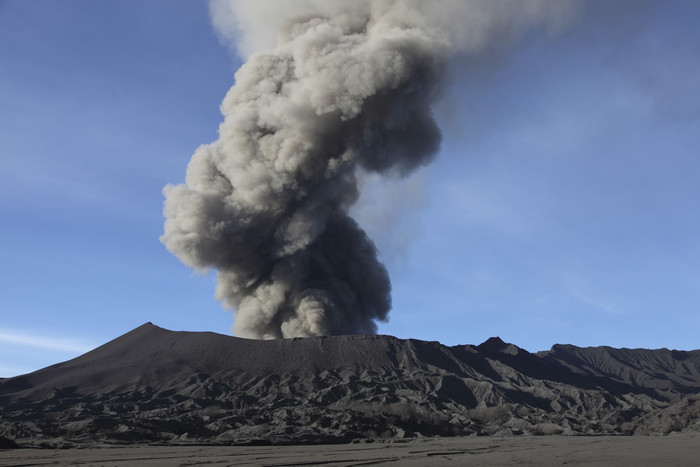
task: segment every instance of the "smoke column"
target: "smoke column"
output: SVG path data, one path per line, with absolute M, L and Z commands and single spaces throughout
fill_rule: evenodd
M 240 52 L 249 59 L 235 75 L 235 84 L 228 92 L 221 107 L 224 118 L 217 141 L 198 148 L 188 165 L 185 184 L 164 187 L 166 220 L 161 242 L 188 266 L 202 270 L 217 269 L 216 297 L 235 312 L 234 333 L 243 337 L 270 338 L 376 332 L 376 320 L 386 321 L 391 307 L 390 281 L 385 267 L 379 262 L 374 244 L 347 212 L 359 196 L 357 178 L 363 173 L 404 175 L 429 162 L 440 147 L 441 135 L 430 110 L 441 90 L 450 57 L 456 53 L 475 54 L 508 40 L 530 26 L 544 24 L 555 27 L 567 13 L 563 2 L 543 1 L 454 0 L 432 1 L 409 0 L 297 1 L 253 1 L 212 2 L 212 18 L 221 36 L 235 39 Z

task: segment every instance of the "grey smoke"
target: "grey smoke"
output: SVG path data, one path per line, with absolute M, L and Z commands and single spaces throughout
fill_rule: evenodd
M 440 147 L 441 134 L 430 110 L 440 94 L 450 57 L 456 53 L 475 54 L 538 23 L 556 28 L 570 11 L 564 2 L 533 0 L 514 3 L 494 0 L 422 2 L 418 0 L 342 1 L 315 0 L 289 1 L 216 1 L 210 5 L 214 22 L 222 38 L 235 38 L 241 54 L 250 56 L 238 72 L 221 108 L 224 118 L 217 141 L 198 148 L 188 165 L 185 184 L 165 186 L 165 232 L 160 240 L 189 267 L 217 270 L 216 297 L 235 312 L 234 333 L 243 337 L 268 338 L 377 332 L 376 320 L 386 321 L 391 307 L 390 282 L 386 269 L 378 260 L 375 246 L 348 212 L 357 199 L 359 174 L 405 175 L 430 162 Z

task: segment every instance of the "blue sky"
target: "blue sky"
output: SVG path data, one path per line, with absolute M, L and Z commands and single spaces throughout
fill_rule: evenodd
M 392 276 L 394 305 L 390 322 L 379 326 L 380 333 L 456 344 L 477 343 L 495 335 L 532 351 L 548 349 L 553 343 L 684 349 L 699 348 L 700 308 L 700 72 L 699 4 L 694 2 L 629 2 L 606 8 L 599 4 L 583 12 L 567 30 L 554 37 L 534 31 L 511 48 L 453 64 L 448 91 L 435 110 L 444 132 L 443 148 L 433 164 L 407 181 L 378 188 L 375 211 L 363 214 Z M 216 39 L 204 1 L 0 1 L 0 145 L 3 179 L 0 191 L 0 376 L 12 376 L 68 359 L 149 321 L 167 329 L 229 333 L 233 317 L 214 300 L 214 276 L 194 274 L 161 246 L 163 185 L 183 181 L 187 162 L 198 145 L 215 140 L 220 117 L 218 107 L 241 61 Z

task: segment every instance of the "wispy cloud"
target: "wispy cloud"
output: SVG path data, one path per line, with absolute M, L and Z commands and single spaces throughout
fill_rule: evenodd
M 76 339 L 68 339 L 44 336 L 0 328 L 0 343 L 9 344 L 55 351 L 75 353 L 84 353 L 96 347 Z
M 29 366 L 6 366 L 0 365 L 0 378 L 9 378 L 29 373 L 37 369 Z
M 585 281 L 580 278 L 574 277 L 570 277 L 567 286 L 567 290 L 572 297 L 582 303 L 596 310 L 609 314 L 621 314 L 622 312 L 618 307 L 602 297 L 597 293 L 592 292 L 590 287 Z

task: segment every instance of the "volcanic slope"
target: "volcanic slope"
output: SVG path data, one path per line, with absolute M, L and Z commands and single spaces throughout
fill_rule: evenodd
M 347 442 L 360 439 L 481 434 L 639 434 L 700 430 L 700 351 L 591 348 L 557 344 L 549 351 L 533 354 L 493 337 L 479 346 L 468 345 L 449 347 L 433 342 L 372 335 L 319 337 L 261 341 L 243 339 L 211 333 L 172 332 L 148 323 L 80 357 L 32 373 L 0 381 L 0 435 L 25 446 L 63 446 L 104 443 L 199 443 L 218 444 Z

